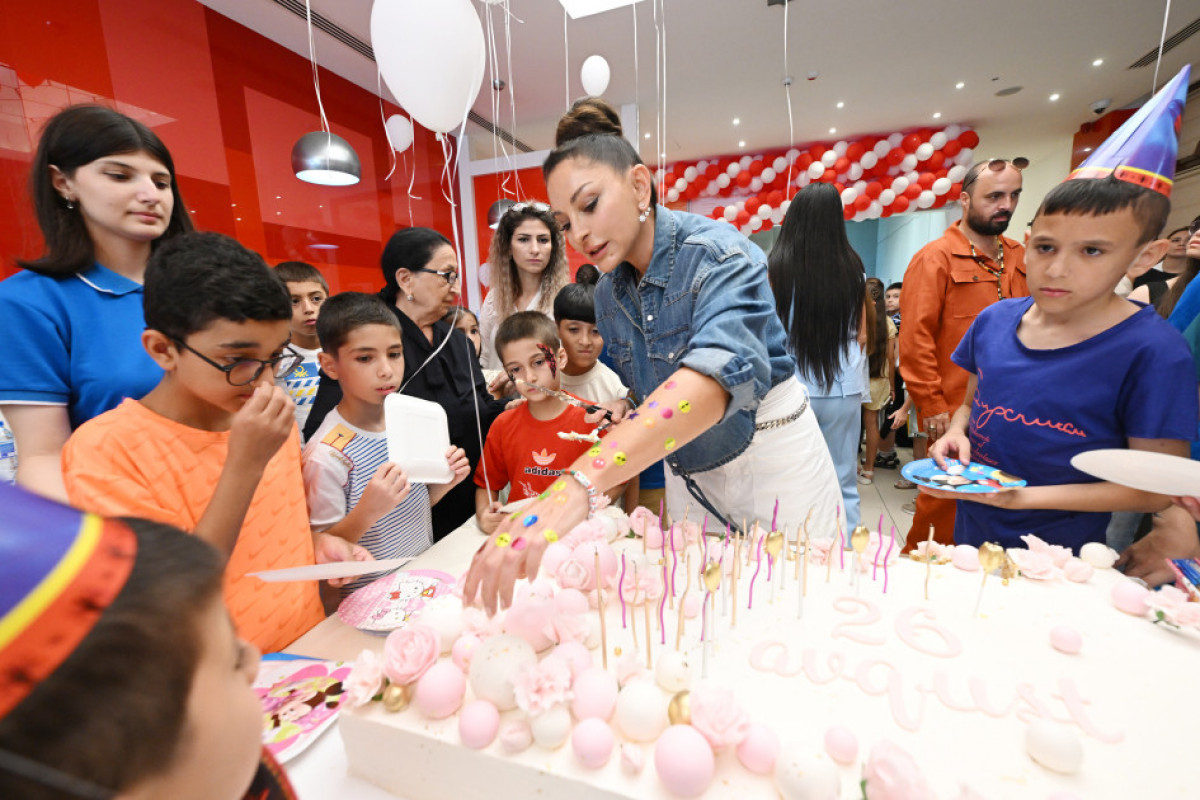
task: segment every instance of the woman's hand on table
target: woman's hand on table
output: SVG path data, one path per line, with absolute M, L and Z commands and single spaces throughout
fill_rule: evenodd
M 516 579 L 536 577 L 544 551 L 549 544 L 565 535 L 587 517 L 587 499 L 582 487 L 568 476 L 561 476 L 547 493 L 512 514 L 504 515 L 496 530 L 475 554 L 463 585 L 463 601 L 468 604 L 480 602 L 490 615 L 511 604 Z M 556 491 L 554 487 L 561 484 L 562 488 Z

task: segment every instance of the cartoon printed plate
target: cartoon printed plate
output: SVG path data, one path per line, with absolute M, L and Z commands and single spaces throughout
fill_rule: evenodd
M 939 469 L 931 457 L 907 463 L 900 472 L 904 478 L 923 486 L 966 494 L 987 494 L 1026 486 L 1026 481 L 987 465 L 972 462 L 964 466 L 953 460 L 947 462 L 948 470 Z
M 263 659 L 253 688 L 262 705 L 264 726 L 263 743 L 280 763 L 286 762 L 304 750 L 334 722 L 344 698 L 344 683 L 351 673 L 351 666 L 340 662 L 316 661 L 306 659 L 286 660 Z
M 386 633 L 405 626 L 410 618 L 433 598 L 451 594 L 455 581 L 454 577 L 446 573 L 434 570 L 398 571 L 384 576 L 353 593 L 342 602 L 337 611 L 339 618 L 347 624 L 364 631 L 379 633 Z

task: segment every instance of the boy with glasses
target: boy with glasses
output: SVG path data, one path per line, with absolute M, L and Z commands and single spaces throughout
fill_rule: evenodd
M 326 534 L 313 535 L 308 524 L 300 461 L 300 447 L 290 398 L 273 382 L 297 367 L 301 358 L 288 348 L 291 306 L 286 289 L 258 255 L 217 233 L 193 233 L 176 237 L 153 252 L 145 276 L 143 347 L 165 373 L 158 385 L 141 400 L 129 399 L 77 429 L 63 450 L 64 480 L 72 504 L 101 514 L 140 516 L 182 527 L 214 545 L 226 560 L 225 597 L 240 634 L 267 652 L 283 648 L 324 618 L 316 583 L 264 583 L 246 573 L 280 567 L 371 557 L 365 550 Z

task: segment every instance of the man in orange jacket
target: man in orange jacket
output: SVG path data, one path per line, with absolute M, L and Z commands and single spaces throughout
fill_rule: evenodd
M 913 412 L 931 443 L 946 431 L 951 414 L 964 402 L 968 373 L 953 363 L 950 357 L 974 319 L 984 308 L 1000 299 L 1028 295 L 1023 245 L 1002 235 L 1010 223 L 1022 190 L 1021 170 L 1028 162 L 994 159 L 973 165 L 964 177 L 960 200 L 964 216 L 938 239 L 925 246 L 913 257 L 904 275 L 901 302 L 902 324 L 899 339 L 900 371 L 913 401 Z M 932 524 L 937 542 L 952 544 L 956 503 L 918 494 L 908 548 L 925 539 Z

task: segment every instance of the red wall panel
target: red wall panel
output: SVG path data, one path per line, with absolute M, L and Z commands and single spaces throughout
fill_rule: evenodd
M 321 78 L 322 95 L 332 130 L 352 142 L 363 164 L 363 179 L 354 187 L 318 187 L 298 181 L 290 171 L 290 148 L 302 134 L 320 127 L 308 61 L 192 0 L 77 0 L 9 5 L 0 17 L 0 204 L 0 278 L 15 272 L 14 258 L 38 256 L 42 245 L 27 195 L 28 168 L 41 126 L 50 115 L 69 103 L 99 102 L 143 121 L 164 139 L 176 163 L 181 191 L 197 228 L 230 234 L 271 261 L 306 260 L 323 270 L 334 290 L 379 288 L 378 257 L 386 240 L 397 227 L 423 224 L 451 236 L 451 208 L 442 194 L 443 149 L 431 132 L 417 127 L 414 141 L 391 179 L 384 179 L 392 160 L 383 130 L 378 97 L 323 70 Z M 418 200 L 407 197 L 411 177 Z M 385 103 L 385 115 L 400 111 Z

